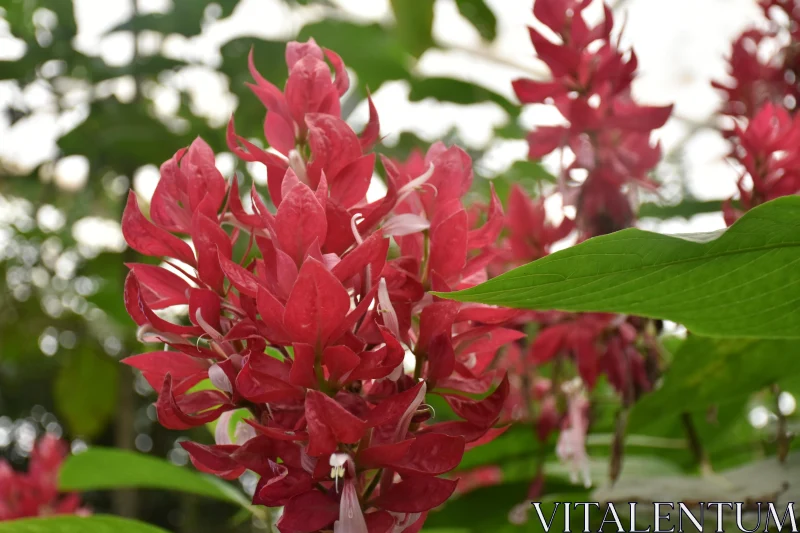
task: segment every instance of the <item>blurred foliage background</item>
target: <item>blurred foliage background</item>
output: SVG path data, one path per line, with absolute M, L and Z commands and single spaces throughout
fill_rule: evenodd
M 366 120 L 366 94 L 403 80 L 408 101 L 454 104 L 454 114 L 478 107 L 493 139 L 517 140 L 516 161 L 497 172 L 490 163 L 491 144 L 466 140 L 470 131 L 454 129 L 425 136 L 418 131 L 389 131 L 384 153 L 401 158 L 443 133 L 447 142 L 467 141 L 479 177 L 492 178 L 503 200 L 511 182 L 520 182 L 532 191 L 555 179 L 538 163 L 526 162 L 519 106 L 504 95 L 467 76 L 424 75 L 417 66 L 428 50 L 451 48 L 476 61 L 490 62 L 523 75 L 541 75 L 526 48 L 516 59 L 498 56 L 489 45 L 497 36 L 496 2 L 478 0 L 390 0 L 391 14 L 386 21 L 363 23 L 332 0 L 288 0 L 272 2 L 266 13 L 289 22 L 283 41 L 245 35 L 227 22 L 246 0 L 182 0 L 128 3 L 124 20 L 105 31 L 103 45 L 92 53 L 82 51 L 73 0 L 0 0 L 0 78 L 3 128 L 0 132 L 0 454 L 23 466 L 37 434 L 47 430 L 69 438 L 74 452 L 93 444 L 136 450 L 186 465 L 188 457 L 176 443 L 184 436 L 157 426 L 150 387 L 117 361 L 142 349 L 121 301 L 126 262 L 145 260 L 124 246 L 118 222 L 129 186 L 146 196 L 155 186 L 158 165 L 200 135 L 213 147 L 226 174 L 244 172 L 263 185 L 263 177 L 255 167 L 236 168 L 224 142 L 224 124 L 235 109 L 237 132 L 262 142 L 264 109 L 248 89 L 247 55 L 252 47 L 258 69 L 279 87 L 285 82 L 284 40 L 314 38 L 340 54 L 354 77 L 343 107 L 357 129 Z M 696 413 L 695 426 L 715 467 L 735 466 L 771 452 L 770 427 L 779 411 L 771 394 L 758 391 L 779 380 L 784 391 L 800 389 L 797 373 L 773 359 L 795 346 L 763 344 L 756 347 L 731 343 L 723 353 L 741 373 L 713 379 L 718 359 L 703 362 L 709 353 L 720 354 L 718 347 L 690 346 L 693 364 L 679 370 L 701 384 L 688 390 L 673 387 L 643 402 L 631 416 L 628 469 L 639 476 L 696 471 L 698 462 L 681 426 L 681 415 Z M 428 527 L 455 526 L 477 531 L 496 527 L 526 495 L 536 467 L 530 456 L 553 456 L 552 442 L 541 451 L 530 428 L 517 427 L 493 444 L 468 453 L 463 469 L 496 462 L 503 469 L 503 486 L 477 490 L 430 517 Z M 88 494 L 87 501 L 96 511 L 131 516 L 180 532 L 250 531 L 254 526 L 228 505 L 171 493 L 125 492 Z M 703 120 L 684 120 L 663 172 L 669 205 L 646 204 L 641 215 L 656 219 L 682 217 L 718 210 L 719 203 L 694 198 L 682 180 L 681 142 L 708 126 Z M 599 387 L 591 449 L 599 481 L 606 471 L 616 409 L 610 388 Z M 460 23 L 470 25 L 478 43 L 473 49 L 436 41 L 433 31 L 434 17 L 458 12 Z M 555 463 L 548 473 L 548 494 L 585 500 L 587 489 L 569 483 L 567 471 Z M 53 138 L 37 135 L 35 124 L 42 119 L 55 126 Z M 81 0 L 83 12 L 104 8 L 104 0 Z M 488 180 L 476 179 L 474 197 L 487 197 Z M 761 349 L 762 358 L 744 360 L 745 349 Z M 794 396 L 787 394 L 778 399 L 793 413 Z M 16 157 L 23 144 L 34 159 Z M 211 441 L 209 434 L 196 434 L 192 440 Z M 128 52 L 114 55 L 115 42 Z

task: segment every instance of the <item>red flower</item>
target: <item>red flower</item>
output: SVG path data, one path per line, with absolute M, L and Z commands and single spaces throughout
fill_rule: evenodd
M 726 223 L 730 225 L 746 211 L 762 203 L 778 197 L 800 192 L 797 149 L 798 133 L 796 110 L 800 92 L 796 81 L 800 70 L 797 51 L 800 40 L 800 19 L 794 2 L 783 0 L 760 0 L 766 18 L 772 22 L 774 29 L 769 31 L 758 29 L 747 30 L 734 42 L 729 62 L 731 80 L 725 84 L 714 82 L 713 86 L 724 91 L 726 100 L 720 112 L 735 119 L 738 124 L 732 128 L 723 132 L 731 141 L 733 148 L 731 155 L 744 169 L 738 181 L 739 201 L 728 200 L 722 205 Z M 790 42 L 775 54 L 765 59 L 759 48 L 762 41 L 775 36 L 775 32 L 783 23 L 787 17 Z
M 62 463 L 68 452 L 66 444 L 50 434 L 46 434 L 36 444 L 30 456 L 28 472 L 17 472 L 4 460 L 0 460 L 0 521 L 29 517 L 63 514 L 88 514 L 86 510 L 81 508 L 78 494 L 60 494 L 58 490 L 58 473 Z
M 506 227 L 508 231 L 507 241 L 501 244 L 501 257 L 503 261 L 514 266 L 521 265 L 548 255 L 553 244 L 567 237 L 574 228 L 574 221 L 565 217 L 557 227 L 546 220 L 545 203 L 545 198 L 532 199 L 524 192 L 522 188 L 515 184 L 510 191 L 508 201 L 508 213 L 506 219 Z
M 800 138 L 800 122 L 797 116 L 793 117 L 784 109 L 767 102 L 758 112 L 744 129 L 736 127 L 732 139 L 735 146 L 731 156 L 738 161 L 744 170 L 737 183 L 740 197 L 738 207 L 734 207 L 729 199 L 723 206 L 723 210 L 728 226 L 739 218 L 744 211 L 775 198 L 800 192 L 800 153 L 797 149 Z
M 482 226 L 471 219 L 461 200 L 472 179 L 471 161 L 463 150 L 438 144 L 402 165 L 385 159 L 388 193 L 373 204 L 365 201 L 376 157 L 369 150 L 379 135 L 378 117 L 370 102 L 370 122 L 360 137 L 341 119 L 339 99 L 349 84 L 341 58 L 311 42 L 289 44 L 286 56 L 290 74 L 283 92 L 262 78 L 251 64 L 255 93 L 267 107 L 266 138 L 274 151 L 261 150 L 228 128 L 229 148 L 242 159 L 266 164 L 272 213 L 253 187 L 246 210 L 237 182 L 220 181 L 210 149 L 199 140 L 162 167 L 162 179 L 151 204 L 151 221 L 144 217 L 132 193 L 123 218 L 123 232 L 130 245 L 143 254 L 164 258 L 171 267 L 131 264 L 124 301 L 144 340 L 165 343 L 168 349 L 127 358 L 159 393 L 156 405 L 159 421 L 168 428 L 183 429 L 219 420 L 214 445 L 183 442 L 196 468 L 231 480 L 249 469 L 260 476 L 253 503 L 285 509 L 277 526 L 283 533 L 325 530 L 367 532 L 420 530 L 427 511 L 447 501 L 458 482 L 442 476 L 457 467 L 466 447 L 487 442 L 503 431 L 496 426 L 509 391 L 508 381 L 489 367 L 499 348 L 523 335 L 502 325 L 509 311 L 435 300 L 427 291 L 459 289 L 482 281 L 503 221 L 500 203 L 495 196 Z M 425 400 L 426 393 L 443 395 L 461 419 L 438 423 Z M 180 304 L 189 306 L 188 323 L 172 323 L 154 311 Z M 245 421 L 230 429 L 233 409 L 248 409 Z M 413 376 L 405 372 L 404 361 L 410 353 L 416 362 Z M 391 238 L 397 243 L 401 256 L 387 260 Z M 245 243 L 248 251 L 240 256 L 236 243 Z M 197 390 L 198 383 L 208 379 L 212 386 Z M 174 233 L 191 238 L 192 247 Z
M 530 159 L 537 159 L 559 148 L 570 148 L 575 158 L 561 177 L 564 186 L 577 189 L 577 225 L 583 236 L 589 237 L 611 232 L 629 226 L 632 221 L 632 209 L 621 188 L 627 184 L 654 188 L 647 175 L 660 159 L 660 147 L 650 145 L 650 132 L 664 125 L 672 110 L 671 106 L 661 107 L 639 106 L 631 98 L 631 86 L 637 66 L 636 54 L 621 52 L 611 39 L 613 16 L 609 7 L 605 5 L 605 20 L 592 29 L 583 20 L 583 12 L 590 2 L 571 0 L 538 0 L 534 4 L 533 15 L 558 35 L 558 42 L 553 42 L 532 28 L 529 33 L 538 57 L 551 69 L 552 81 L 542 82 L 522 79 L 514 82 L 514 90 L 522 103 L 553 103 L 569 125 L 540 127 L 528 135 Z M 582 183 L 573 180 L 573 171 L 581 169 L 587 176 Z

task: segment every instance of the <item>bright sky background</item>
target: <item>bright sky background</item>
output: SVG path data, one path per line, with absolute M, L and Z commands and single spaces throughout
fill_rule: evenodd
M 709 81 L 724 78 L 730 42 L 749 24 L 764 24 L 754 0 L 618 0 L 617 15 L 626 19 L 622 42 L 635 46 L 641 71 L 633 90 L 641 103 L 663 104 L 674 102 L 676 118 L 656 133 L 667 154 L 672 151 L 694 124 L 707 122 L 721 101 Z M 165 40 L 153 35 L 140 36 L 140 49 L 163 50 L 166 55 L 190 59 L 199 65 L 182 70 L 164 85 L 153 89 L 157 108 L 167 115 L 177 104 L 177 88 L 189 88 L 196 109 L 215 123 L 223 124 L 235 107 L 235 98 L 228 92 L 226 80 L 209 69 L 220 62 L 219 46 L 234 36 L 253 35 L 276 39 L 295 36 L 304 23 L 324 16 L 324 7 L 289 8 L 280 0 L 242 0 L 231 18 L 208 25 L 200 37 L 190 40 L 172 35 Z M 439 0 L 436 5 L 434 37 L 452 50 L 429 50 L 417 65 L 421 74 L 453 76 L 473 81 L 513 99 L 510 81 L 519 76 L 547 76 L 547 69 L 533 57 L 525 25 L 534 23 L 530 0 L 487 0 L 499 19 L 499 37 L 490 48 L 483 45 L 473 27 L 459 15 L 454 0 Z M 429 101 L 409 104 L 405 82 L 386 83 L 374 96 L 388 144 L 403 131 L 413 131 L 426 140 L 434 140 L 455 126 L 467 145 L 480 148 L 490 144 L 492 128 L 505 121 L 505 113 L 493 103 L 465 107 Z M 10 127 L 0 117 L 0 158 L 28 168 L 56 154 L 55 138 L 81 121 L 87 111 L 79 106 L 60 117 L 55 114 L 47 91 L 35 86 L 20 94 L 7 83 L 0 83 L 0 102 L 19 98 L 40 111 Z M 131 0 L 75 0 L 79 34 L 74 45 L 87 54 L 101 56 L 111 65 L 127 64 L 133 55 L 133 38 L 128 32 L 103 36 L 108 29 L 130 17 L 132 10 Z M 723 157 L 729 148 L 716 131 L 705 129 L 695 133 L 686 145 L 684 167 L 692 193 L 700 199 L 720 199 L 734 194 L 736 171 Z M 500 172 L 526 153 L 525 141 L 494 141 L 485 159 L 475 162 L 484 170 Z M 358 22 L 391 21 L 388 0 L 333 0 Z M 690 221 L 670 221 L 657 226 L 662 231 L 699 231 L 724 227 L 721 215 L 701 215 Z M 85 159 L 67 158 L 55 167 L 56 180 L 66 187 L 78 185 L 88 172 Z M 545 106 L 531 106 L 523 115 L 525 125 L 556 123 L 560 115 Z M 133 177 L 137 190 L 147 196 L 155 186 L 158 161 Z M 3 36 L 4 30 L 0 24 L 0 57 L 14 57 L 22 52 L 18 44 Z M 131 98 L 132 80 L 118 80 L 105 89 L 121 98 Z M 168 10 L 171 0 L 138 0 L 141 12 Z M 366 119 L 366 106 L 361 106 L 350 119 L 356 127 Z M 659 174 L 668 180 L 676 173 L 666 164 Z M 667 186 L 665 197 L 673 195 Z

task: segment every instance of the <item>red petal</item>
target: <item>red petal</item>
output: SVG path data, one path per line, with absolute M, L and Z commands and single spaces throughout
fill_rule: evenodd
M 398 462 L 388 465 L 403 476 L 426 475 L 437 475 L 446 473 L 456 468 L 462 459 L 465 448 L 465 441 L 463 437 L 457 436 L 451 436 L 441 433 L 421 434 L 415 438 L 406 455 Z
M 504 224 L 503 210 L 502 203 L 497 195 L 493 184 L 490 184 L 491 192 L 491 200 L 486 223 L 479 229 L 468 232 L 468 246 L 470 249 L 481 248 L 495 244 Z
M 330 374 L 329 378 L 332 383 L 340 383 L 347 379 L 350 372 L 358 366 L 360 362 L 360 357 L 352 350 L 346 346 L 339 345 L 337 346 L 331 346 L 325 349 L 323 353 L 323 362 Z
M 392 485 L 386 493 L 379 496 L 375 502 L 375 506 L 388 511 L 410 513 L 420 513 L 437 507 L 446 501 L 455 491 L 458 481 L 431 477 L 410 477 Z
M 379 276 L 386 259 L 390 243 L 389 239 L 384 238 L 379 231 L 371 235 L 353 250 L 345 255 L 340 262 L 332 268 L 331 273 L 334 275 L 343 283 L 356 275 L 362 274 L 365 268 L 369 265 L 373 265 L 372 270 L 373 281 Z
M 297 183 L 283 199 L 277 212 L 275 222 L 275 233 L 281 248 L 299 265 L 308 248 L 315 240 L 324 245 L 327 229 L 327 222 L 324 209 L 319 203 L 313 191 L 305 184 Z
M 358 158 L 353 161 L 340 171 L 331 182 L 330 191 L 330 196 L 344 207 L 349 208 L 361 203 L 364 201 L 372 179 L 375 163 L 375 154 L 371 153 Z
M 242 204 L 237 179 L 233 179 L 230 190 L 228 205 L 231 212 L 238 221 L 243 224 L 252 228 L 265 229 L 270 226 L 257 214 L 251 214 L 246 212 Z
M 427 374 L 428 378 L 435 381 L 449 377 L 452 373 L 455 367 L 455 354 L 452 346 L 450 334 L 448 332 L 435 336 L 428 349 L 428 358 L 429 364 Z
M 339 512 L 339 503 L 331 497 L 315 489 L 314 489 L 310 491 L 292 498 L 285 506 L 282 514 L 276 525 L 280 533 L 313 533 L 322 529 L 329 529 L 332 522 L 338 518 Z
M 290 374 L 290 383 L 307 388 L 315 389 L 318 388 L 317 377 L 315 371 L 315 366 L 316 356 L 314 347 L 307 344 L 294 343 L 293 345 L 294 357 Z
M 265 137 L 270 146 L 286 156 L 291 150 L 295 148 L 295 135 L 293 123 L 283 116 L 278 113 L 268 111 L 265 117 L 264 126 L 263 126 Z
M 439 423 L 426 427 L 421 430 L 421 434 L 433 433 L 461 437 L 468 443 L 474 442 L 480 439 L 491 429 L 484 426 L 480 426 L 464 421 L 449 421 Z
M 332 81 L 330 69 L 324 61 L 311 55 L 307 55 L 297 61 L 291 70 L 284 91 L 288 108 L 294 121 L 301 126 L 305 124 L 304 119 L 308 113 L 329 112 L 336 115 L 340 113 L 338 106 L 338 95 Z M 329 98 L 332 92 L 335 98 L 335 103 Z
M 312 490 L 314 486 L 314 481 L 311 475 L 299 468 L 288 467 L 284 464 L 277 464 L 271 461 L 269 463 L 274 471 L 269 477 L 262 477 L 256 488 L 256 493 L 253 503 L 271 506 L 284 505 L 294 497 Z
M 219 264 L 224 274 L 235 288 L 242 294 L 255 298 L 258 296 L 259 289 L 263 287 L 259 279 L 253 273 L 227 258 L 223 255 L 219 253 L 218 260 Z
M 271 198 L 274 205 L 279 206 L 281 202 L 280 183 L 288 166 L 287 161 L 276 154 L 265 151 L 235 133 L 233 116 L 228 124 L 226 132 L 226 141 L 229 148 L 236 156 L 245 161 L 252 162 L 260 162 L 266 166 L 268 178 L 268 185 Z
M 219 209 L 223 203 L 227 190 L 227 185 L 224 178 L 216 167 L 215 156 L 209 145 L 202 138 L 197 137 L 192 143 L 181 162 L 181 169 L 186 177 L 186 181 L 190 203 L 191 215 L 199 211 L 211 218 L 215 218 Z
M 179 305 L 188 303 L 187 292 L 190 286 L 183 278 L 163 268 L 154 265 L 138 263 L 125 263 L 134 274 L 139 283 L 143 298 L 152 309 L 161 309 L 175 305 Z
M 216 419 L 223 412 L 233 408 L 226 396 L 218 391 L 202 391 L 183 396 L 179 405 L 174 396 L 171 375 L 167 372 L 156 403 L 156 409 L 159 422 L 168 429 L 183 430 L 203 425 Z
M 274 342 L 283 344 L 282 343 L 289 338 L 283 325 L 284 306 L 267 290 L 260 288 L 257 294 L 256 305 L 261 318 L 261 323 L 266 329 L 267 337 Z
M 369 117 L 368 121 L 359 137 L 360 144 L 363 151 L 369 150 L 378 140 L 380 132 L 380 125 L 377 111 L 369 93 L 368 92 Z
M 362 438 L 366 429 L 366 423 L 349 412 L 336 401 L 325 394 L 314 390 L 309 390 L 306 395 L 305 406 L 305 415 L 308 426 L 309 440 L 307 451 L 308 455 L 317 457 L 334 452 L 338 443 L 355 444 Z
M 388 467 L 403 460 L 416 440 L 414 439 L 408 439 L 395 443 L 371 446 L 358 452 L 357 461 L 358 466 L 363 469 L 368 469 Z
M 193 465 L 202 472 L 213 474 L 228 480 L 236 479 L 244 473 L 246 469 L 231 458 L 231 453 L 239 447 L 232 445 L 226 445 L 208 446 L 189 441 L 185 441 L 180 443 L 183 448 L 188 452 Z
M 443 220 L 432 222 L 430 248 L 429 267 L 430 271 L 435 272 L 447 279 L 458 275 L 464 267 L 466 262 L 467 246 L 468 223 L 466 210 L 462 208 Z
M 623 129 L 648 132 L 661 127 L 665 124 L 671 114 L 673 106 L 672 105 L 660 107 L 654 106 L 640 106 L 633 103 L 624 103 L 615 99 L 613 106 L 613 124 Z
M 500 428 L 489 428 L 483 436 L 469 443 L 466 447 L 467 450 L 480 446 L 487 444 L 495 439 L 507 431 L 510 427 L 510 425 L 507 425 Z
M 405 351 L 403 347 L 385 327 L 379 326 L 381 334 L 386 345 L 370 351 L 360 353 L 360 364 L 351 373 L 347 380 L 381 379 L 389 375 L 403 362 Z
M 305 120 L 308 127 L 308 141 L 313 157 L 309 165 L 309 174 L 318 176 L 320 172 L 324 171 L 330 183 L 335 183 L 340 172 L 352 162 L 361 157 L 362 153 L 361 147 L 356 135 L 347 123 L 335 116 L 317 113 L 308 115 Z
M 540 82 L 527 79 L 517 79 L 512 82 L 512 87 L 515 93 L 522 104 L 542 103 L 548 98 L 552 98 L 564 92 L 563 84 L 556 82 Z
M 198 255 L 197 265 L 200 280 L 218 293 L 222 293 L 224 281 L 224 275 L 219 264 L 219 254 L 229 259 L 232 254 L 232 247 L 229 235 L 216 223 L 201 213 L 196 212 L 192 221 L 192 239 Z
M 427 351 L 429 344 L 434 336 L 441 334 L 450 334 L 452 326 L 461 304 L 451 301 L 439 301 L 427 306 L 423 310 L 420 317 L 420 331 L 417 346 L 423 350 Z
M 537 160 L 557 149 L 565 144 L 568 131 L 567 128 L 560 126 L 541 126 L 527 134 L 527 140 L 529 144 L 529 148 L 528 159 Z
M 178 259 L 190 265 L 195 266 L 195 259 L 190 246 L 182 240 L 147 220 L 140 211 L 135 193 L 130 191 L 121 224 L 123 235 L 129 246 L 142 254 L 154 257 L 169 257 Z
M 124 297 L 126 309 L 139 326 L 149 322 L 157 331 L 172 333 L 179 335 L 199 335 L 204 332 L 201 328 L 194 326 L 186 326 L 174 324 L 163 319 L 154 313 L 142 297 L 141 290 L 138 281 L 133 272 L 128 274 L 125 282 Z
M 509 391 L 509 384 L 507 375 L 506 374 L 500 384 L 494 392 L 484 399 L 479 401 L 476 401 L 450 396 L 445 397 L 448 403 L 458 415 L 468 421 L 477 425 L 490 426 L 494 424 L 498 418 L 507 398 Z
M 350 297 L 339 281 L 318 261 L 310 259 L 303 263 L 296 282 L 287 301 L 284 316 L 284 327 L 294 341 L 315 346 L 326 343 L 330 336 L 344 320 L 350 308 Z
M 368 414 L 366 418 L 367 426 L 372 427 L 388 424 L 394 424 L 398 423 L 415 403 L 421 402 L 420 394 L 425 382 L 419 382 L 413 387 L 403 392 L 396 394 L 385 399 L 376 405 Z
M 349 76 L 346 69 L 343 61 L 341 57 L 333 51 L 328 49 L 324 49 L 324 53 L 333 66 L 334 67 L 335 75 L 334 84 L 340 97 L 343 96 L 349 88 L 350 84 Z
M 187 150 L 182 147 L 172 158 L 161 165 L 160 172 L 160 178 L 151 200 L 150 215 L 153 221 L 163 228 L 169 231 L 189 233 L 192 215 L 188 193 L 187 178 L 181 170 L 178 163 Z
M 123 363 L 140 370 L 153 389 L 158 390 L 162 387 L 167 373 L 171 374 L 173 381 L 173 393 L 181 394 L 208 377 L 208 363 L 180 352 L 156 351 L 128 357 L 122 360 Z
M 248 356 L 236 379 L 236 390 L 244 397 L 253 402 L 262 403 L 277 402 L 303 398 L 303 390 L 299 387 L 293 385 L 284 380 L 254 368 Z
M 564 346 L 565 338 L 569 331 L 569 324 L 557 324 L 546 328 L 539 332 L 530 348 L 531 361 L 536 364 L 544 363 L 553 359 Z

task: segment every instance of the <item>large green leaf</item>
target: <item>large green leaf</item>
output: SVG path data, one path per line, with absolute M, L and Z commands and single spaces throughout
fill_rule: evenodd
M 800 278 L 796 270 L 800 257 L 800 196 L 780 198 L 751 210 L 727 231 L 692 235 L 670 236 L 634 229 L 630 229 L 592 239 L 519 268 L 467 290 L 437 295 L 451 299 L 529 309 L 626 313 L 675 321 L 701 335 L 749 338 L 800 338 Z
M 60 472 L 59 485 L 61 490 L 81 492 L 85 491 L 130 488 L 160 489 L 195 494 L 228 502 L 250 508 L 249 500 L 231 485 L 216 478 L 181 467 L 151 456 L 117 449 L 92 447 L 85 452 L 70 457 L 63 466 Z
M 64 418 L 73 434 L 91 439 L 101 433 L 116 411 L 118 385 L 119 363 L 97 350 L 93 350 L 86 346 L 71 354 L 66 364 L 61 370 L 54 384 L 54 396 L 57 410 Z
M 665 376 L 663 386 L 652 394 L 645 395 L 633 409 L 629 422 L 633 427 L 656 423 L 663 423 L 664 418 L 684 412 L 702 411 L 711 406 L 734 401 L 748 396 L 774 383 L 800 374 L 800 342 L 788 340 L 719 339 L 691 336 L 675 354 L 672 365 Z
M 168 533 L 164 530 L 146 523 L 112 516 L 99 515 L 87 517 L 81 517 L 68 515 L 43 518 L 33 518 L 0 522 L 0 533 Z
M 396 31 L 400 40 L 414 57 L 418 57 L 433 45 L 432 31 L 434 14 L 434 0 L 391 0 L 396 22 Z

